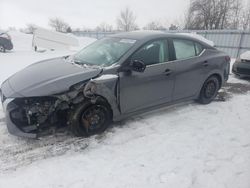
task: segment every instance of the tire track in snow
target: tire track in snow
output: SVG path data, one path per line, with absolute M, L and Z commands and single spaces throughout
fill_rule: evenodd
M 3 173 L 9 171 L 15 170 L 22 166 L 28 165 L 36 161 L 66 154 L 72 152 L 82 152 L 88 147 L 89 143 L 89 139 L 80 138 L 76 138 L 72 136 L 66 135 L 54 136 L 56 135 L 46 136 L 39 140 L 31 140 L 20 138 L 15 138 L 11 136 L 7 135 L 2 135 L 10 138 L 6 139 L 0 148 L 0 173 Z

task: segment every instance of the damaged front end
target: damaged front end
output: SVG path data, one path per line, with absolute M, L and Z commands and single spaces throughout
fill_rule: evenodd
M 120 113 L 117 100 L 117 82 L 118 78 L 117 76 L 112 78 L 107 79 L 103 79 L 102 76 L 95 79 L 93 79 L 83 82 L 74 85 L 66 92 L 49 96 L 16 98 L 9 101 L 3 102 L 5 107 L 6 115 L 6 121 L 8 130 L 11 134 L 23 137 L 36 138 L 42 135 L 50 134 L 50 133 L 55 131 L 58 128 L 62 128 L 68 126 L 70 123 L 70 116 L 74 111 L 75 107 L 87 101 L 90 101 L 94 104 L 100 98 L 105 99 L 110 106 L 113 112 L 113 115 L 116 116 Z
M 33 138 L 37 137 L 38 133 L 43 132 L 41 131 L 47 130 L 53 125 L 62 124 L 67 108 L 68 110 L 68 105 L 56 104 L 58 103 L 58 99 L 54 97 L 38 97 L 36 98 L 19 98 L 15 99 L 8 104 L 6 108 L 6 114 L 7 126 L 10 133 L 19 136 L 29 137 Z
M 23 137 L 35 138 L 40 136 L 42 134 L 46 134 L 52 132 L 55 128 L 67 126 L 67 122 L 68 114 L 72 106 L 81 102 L 84 100 L 83 92 L 80 91 L 75 88 L 72 90 L 65 93 L 51 96 L 37 97 L 19 98 L 3 101 L 3 104 L 6 115 L 6 121 L 8 130 L 11 134 Z
M 53 97 L 41 97 L 37 98 L 20 98 L 16 99 L 11 103 L 15 103 L 16 108 L 9 112 L 9 115 L 11 120 L 21 131 L 25 133 L 36 134 L 52 125 L 56 124 L 60 120 L 59 113 L 60 111 L 62 113 L 64 109 L 63 108 L 59 110 L 58 106 L 56 104 L 57 99 Z

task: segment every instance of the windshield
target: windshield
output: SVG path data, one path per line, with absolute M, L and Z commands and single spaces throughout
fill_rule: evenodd
M 129 39 L 113 38 L 104 38 L 102 39 L 97 41 L 83 49 L 74 56 L 74 61 L 79 64 L 97 65 L 100 66 L 109 66 L 115 63 L 133 46 L 136 41 L 136 40 Z

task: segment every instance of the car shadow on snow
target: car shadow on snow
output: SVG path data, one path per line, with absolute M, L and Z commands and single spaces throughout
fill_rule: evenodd
M 9 50 L 4 51 L 6 52 L 0 52 L 0 54 L 11 54 L 15 52 L 14 50 L 9 51 Z
M 250 92 L 250 84 L 244 83 L 232 83 L 228 82 L 230 83 L 226 83 L 218 93 L 217 97 L 216 97 L 215 101 L 226 101 L 231 98 L 234 96 L 232 95 L 248 94 L 246 93 Z

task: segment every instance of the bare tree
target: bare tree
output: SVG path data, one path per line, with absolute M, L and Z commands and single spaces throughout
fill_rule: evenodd
M 38 27 L 34 24 L 30 23 L 31 24 L 27 24 L 26 27 L 25 32 L 31 34 L 35 33 L 34 32 L 37 28 Z
M 241 9 L 242 9 L 241 2 L 240 0 L 191 0 L 190 6 L 186 17 L 186 29 L 218 29 L 233 28 L 237 28 L 239 27 L 240 19 L 239 20 Z
M 104 22 L 102 23 L 98 26 L 96 27 L 96 31 L 107 32 L 111 32 L 113 30 L 113 26 L 108 24 Z
M 202 13 L 200 10 L 201 8 L 204 13 L 206 10 L 200 7 L 204 6 L 200 3 L 202 2 L 197 2 L 193 0 L 190 0 L 190 4 L 186 14 L 185 15 L 185 25 L 184 29 L 205 29 L 206 21 L 206 14 Z M 202 20 L 204 20 L 204 24 L 203 22 Z
M 69 26 L 66 30 L 67 33 L 72 33 L 72 28 Z
M 16 31 L 17 30 L 16 27 L 12 26 L 10 26 L 10 28 L 9 26 L 7 30 L 10 31 Z
M 247 30 L 249 30 L 250 28 L 250 0 L 248 2 L 248 3 L 243 12 L 242 19 L 241 18 L 242 29 Z
M 243 19 L 243 5 L 241 0 L 235 0 L 234 3 L 234 5 L 232 7 L 232 13 L 231 18 L 232 16 L 231 23 L 231 29 L 239 29 L 241 24 L 241 20 Z
M 242 26 L 243 30 L 249 30 L 250 28 L 250 10 L 245 10 L 243 14 L 242 22 Z
M 117 19 L 117 24 L 118 30 L 128 31 L 135 30 L 139 27 L 136 24 L 136 17 L 133 12 L 133 11 L 128 8 L 128 7 L 126 8 L 120 12 L 120 14 L 118 18 Z
M 166 29 L 160 22 L 156 21 L 151 21 L 153 22 L 149 22 L 145 27 L 142 28 L 145 30 L 166 30 Z
M 49 26 L 50 26 L 58 32 L 66 32 L 69 27 L 69 24 L 62 20 L 63 19 L 57 18 L 50 18 L 49 21 Z
M 169 30 L 178 30 L 179 28 L 180 27 L 174 24 L 171 24 L 169 28 Z

